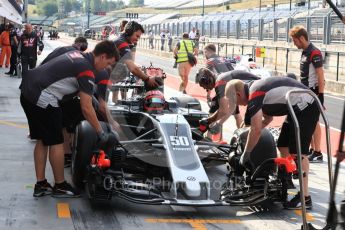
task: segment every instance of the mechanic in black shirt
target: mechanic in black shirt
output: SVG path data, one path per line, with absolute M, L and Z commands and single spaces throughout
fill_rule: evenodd
M 115 68 L 111 71 L 110 76 L 111 74 L 112 83 L 114 83 L 114 84 L 125 79 L 125 78 L 129 76 L 129 71 L 127 67 L 124 63 L 117 63 L 116 66 L 116 70 Z M 117 102 L 120 90 L 117 89 L 112 91 L 112 102 L 115 103 Z M 126 20 L 122 20 L 120 23 L 119 29 L 121 33 L 123 33 L 126 25 L 129 22 Z M 135 51 L 136 53 L 135 45 L 134 45 L 131 50 L 131 52 L 134 62 L 135 56 Z M 125 92 L 121 92 L 122 98 L 126 97 L 125 96 Z
M 135 21 L 131 21 L 126 24 L 124 31 L 114 42 L 115 46 L 116 46 L 120 53 L 121 58 L 120 63 L 124 63 L 128 68 L 131 73 L 145 82 L 150 86 L 155 87 L 153 86 L 158 86 L 156 82 L 154 77 L 150 77 L 143 72 L 134 62 L 133 48 L 135 50 L 135 46 L 143 33 L 145 32 L 141 24 Z
M 324 92 L 325 82 L 323 66 L 323 60 L 322 56 L 321 51 L 314 46 L 308 39 L 308 34 L 305 28 L 301 26 L 295 26 L 289 32 L 292 39 L 296 47 L 303 50 L 301 57 L 300 66 L 300 70 L 301 74 L 300 76 L 301 82 L 313 91 L 318 97 L 322 105 L 324 104 Z M 317 123 L 316 127 L 311 144 L 311 148 L 309 152 L 310 156 L 309 157 L 310 162 L 323 162 L 323 156 L 321 152 L 321 128 L 319 123 Z
M 222 73 L 234 70 L 234 69 L 231 63 L 224 58 L 217 55 L 216 52 L 216 46 L 213 44 L 208 44 L 204 49 L 204 55 L 206 59 L 206 68 L 213 72 L 214 74 L 218 75 Z M 214 98 L 211 99 L 210 95 L 211 91 L 207 89 L 207 100 L 209 105 L 216 99 Z
M 253 170 L 251 157 L 251 153 L 258 142 L 261 134 L 261 129 L 265 127 L 272 121 L 274 116 L 282 116 L 287 115 L 286 121 L 283 124 L 277 145 L 283 157 L 287 157 L 291 154 L 296 154 L 295 131 L 291 115 L 288 110 L 287 103 L 285 96 L 290 90 L 303 89 L 308 89 L 307 87 L 295 80 L 287 77 L 271 77 L 254 81 L 248 84 L 238 80 L 233 80 L 226 84 L 225 94 L 228 101 L 230 113 L 234 111 L 236 105 L 240 105 L 247 106 L 245 117 L 245 124 L 250 125 L 250 129 L 244 151 L 241 157 L 240 163 L 247 168 Z M 312 209 L 312 201 L 309 192 L 308 185 L 309 161 L 306 156 L 308 152 L 309 147 L 312 136 L 319 118 L 319 112 L 317 104 L 313 97 L 308 94 L 292 94 L 290 97 L 300 128 L 301 153 L 304 155 L 302 162 L 303 178 L 303 191 L 305 198 L 307 209 Z M 299 192 L 294 198 L 285 204 L 285 208 L 290 209 L 298 209 L 302 207 Z
M 101 71 L 98 71 L 95 75 L 95 82 L 96 86 L 94 92 L 94 102 L 98 105 L 97 113 L 101 116 L 102 120 L 108 122 L 115 131 L 123 136 L 124 136 L 122 131 L 118 123 L 114 121 L 107 106 L 106 97 L 107 93 L 107 89 L 111 84 L 109 80 L 109 71 L 105 69 Z M 76 126 L 83 120 L 85 120 L 80 107 L 80 101 L 78 97 L 74 97 L 73 99 L 65 101 L 60 104 L 62 110 L 63 116 L 63 127 L 65 127 L 68 133 L 74 133 Z M 88 44 L 87 39 L 83 37 L 79 37 L 75 39 L 73 46 L 69 46 L 61 47 L 57 48 L 52 52 L 42 61 L 41 65 L 46 63 L 55 58 L 70 51 L 77 50 L 82 52 L 87 50 Z M 69 135 L 64 132 L 65 146 L 65 167 L 70 166 L 71 154 L 71 149 L 70 151 L 71 142 L 73 139 L 73 135 Z
M 234 70 L 232 64 L 223 57 L 218 56 L 216 53 L 216 46 L 213 44 L 208 44 L 204 49 L 204 54 L 207 61 L 206 62 L 206 68 L 218 75 L 219 74 L 233 70 Z
M 88 47 L 88 43 L 86 38 L 82 37 L 77 37 L 74 41 L 74 43 L 70 46 L 59 47 L 57 48 L 48 55 L 41 63 L 41 65 L 45 64 L 47 62 L 52 59 L 70 51 L 73 51 L 78 50 L 82 52 L 86 51 Z
M 258 77 L 248 72 L 239 70 L 235 70 L 223 73 L 217 76 L 215 73 L 205 68 L 201 68 L 198 73 L 196 81 L 203 88 L 209 91 L 215 89 L 216 94 L 214 102 L 210 110 L 211 116 L 208 117 L 207 122 L 209 124 L 210 128 L 215 127 L 215 129 L 220 128 L 223 123 L 227 120 L 232 113 L 227 109 L 229 106 L 228 101 L 225 97 L 225 87 L 228 82 L 234 79 L 238 79 L 243 81 L 247 81 L 258 80 Z M 241 115 L 240 116 L 238 105 L 233 114 L 236 120 L 237 127 L 240 127 L 243 121 Z
M 206 68 L 213 72 L 216 76 L 222 73 L 228 72 L 234 70 L 231 63 L 224 58 L 217 55 L 216 52 L 216 46 L 213 44 L 208 44 L 204 49 L 204 55 L 206 59 Z M 213 113 L 218 110 L 218 101 L 217 97 L 215 97 L 211 98 L 211 91 L 213 90 L 206 90 L 207 92 L 207 102 L 210 108 L 210 114 Z M 243 119 L 236 119 L 237 124 L 238 123 Z M 234 118 L 239 118 L 236 114 Z M 198 29 L 197 32 L 198 34 Z
M 24 72 L 28 70 L 28 69 L 32 69 L 36 67 L 37 57 L 37 55 L 40 55 L 44 47 L 44 45 L 40 38 L 32 29 L 32 25 L 30 24 L 25 24 L 25 29 L 19 40 L 18 50 L 18 54 L 21 60 L 22 66 L 22 71 Z
M 114 64 L 118 57 L 118 51 L 111 41 L 103 41 L 98 43 L 92 52 L 83 54 L 79 51 L 71 51 L 55 58 L 45 64 L 34 69 L 26 71 L 23 75 L 20 101 L 28 120 L 31 138 L 37 140 L 34 152 L 35 166 L 37 181 L 33 195 L 37 197 L 52 193 L 53 197 L 79 197 L 80 193 L 73 188 L 70 184 L 65 181 L 64 172 L 64 156 L 62 126 L 62 111 L 59 103 L 79 94 L 82 113 L 86 119 L 96 131 L 98 137 L 97 144 L 100 145 L 108 141 L 109 135 L 103 131 L 92 105 L 92 96 L 95 83 L 95 73 L 102 70 L 108 66 Z M 52 187 L 47 181 L 45 175 L 45 167 L 48 154 L 49 150 L 49 160 L 52 166 L 56 186 Z

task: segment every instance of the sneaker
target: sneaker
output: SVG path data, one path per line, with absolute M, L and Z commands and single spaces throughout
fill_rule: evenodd
M 33 197 L 34 196 L 35 197 L 41 197 L 46 195 L 50 195 L 52 193 L 53 189 L 53 187 L 46 181 L 45 181 L 46 183 L 42 185 L 36 183 L 34 189 Z
M 323 155 L 322 153 L 317 151 L 313 151 L 313 152 L 308 158 L 311 163 L 323 162 Z
M 55 184 L 53 188 L 52 197 L 61 198 L 76 198 L 81 196 L 80 192 L 78 191 L 74 188 L 68 183 L 65 181 L 60 184 Z
M 301 209 L 302 206 L 300 198 L 300 193 L 297 193 L 292 199 L 284 204 L 284 208 L 286 209 L 293 210 L 297 209 Z M 311 196 L 307 196 L 306 198 L 305 196 L 305 201 L 306 209 L 312 209 L 312 201 Z

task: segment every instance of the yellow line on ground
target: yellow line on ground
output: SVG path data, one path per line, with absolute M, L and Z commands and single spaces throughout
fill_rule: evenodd
M 160 219 L 152 218 L 148 218 L 144 220 L 147 222 L 154 223 L 203 223 L 201 224 L 208 223 L 215 223 L 232 224 L 237 224 L 242 222 L 239 220 L 234 219 L 230 220 L 211 219 Z
M 11 122 L 0 120 L 0 124 L 14 127 L 18 128 L 22 128 L 27 129 L 28 127 L 28 125 L 22 125 L 17 123 Z
M 307 221 L 314 221 L 315 219 L 312 214 L 308 213 L 307 213 L 306 217 Z M 302 210 L 294 210 L 295 214 L 299 216 L 302 216 Z
M 144 221 L 151 223 L 183 223 L 190 224 L 193 229 L 198 230 L 207 230 L 206 226 L 203 224 L 238 224 L 242 222 L 239 220 L 224 220 L 204 219 L 160 219 L 152 218 L 148 218 Z
M 57 203 L 57 210 L 58 218 L 71 218 L 70 210 L 69 208 L 69 204 L 67 203 Z
M 192 229 L 199 230 L 207 230 L 206 226 L 204 224 L 198 223 L 190 223 L 190 225 L 194 228 Z
M 299 192 L 293 191 L 288 191 L 287 193 L 290 195 L 295 195 Z

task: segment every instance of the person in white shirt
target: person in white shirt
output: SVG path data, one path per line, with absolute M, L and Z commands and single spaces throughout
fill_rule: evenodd
M 170 32 L 169 33 L 169 29 L 166 34 L 167 40 L 168 38 L 168 42 L 169 52 L 170 52 L 174 51 L 172 49 L 172 36 Z
M 149 30 L 149 38 L 148 36 L 149 40 L 149 45 L 150 49 L 154 49 L 154 44 L 153 46 L 154 40 L 154 35 L 152 30 Z
M 190 32 L 189 35 L 189 39 L 194 40 L 196 36 L 196 29 L 194 26 L 193 28 Z
M 164 31 L 163 30 L 160 34 L 161 42 L 161 49 L 163 52 L 164 48 L 164 47 L 166 35 Z

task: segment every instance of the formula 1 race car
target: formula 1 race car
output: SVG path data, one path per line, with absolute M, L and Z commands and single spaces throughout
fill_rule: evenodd
M 83 121 L 77 126 L 72 155 L 72 177 L 74 184 L 80 188 L 85 188 L 87 194 L 90 199 L 110 199 L 113 195 L 136 203 L 162 205 L 209 206 L 237 205 L 254 206 L 268 202 L 284 202 L 287 197 L 286 175 L 296 169 L 293 161 L 277 158 L 275 143 L 270 131 L 264 129 L 258 144 L 253 152 L 253 164 L 255 168 L 248 170 L 239 164 L 239 159 L 243 150 L 248 130 L 244 128 L 236 131 L 229 145 L 216 144 L 205 138 L 198 128 L 200 119 L 207 116 L 201 109 L 199 101 L 189 96 L 178 96 L 166 101 L 160 90 L 146 90 L 144 85 L 133 82 L 123 82 L 112 86 L 112 90 L 117 89 L 137 92 L 114 105 L 109 107 L 113 118 L 119 123 L 126 137 L 123 141 L 113 138 L 105 145 L 100 148 L 96 147 L 97 139 L 97 134 L 87 121 Z M 222 165 L 227 165 L 228 173 L 225 169 L 222 181 L 223 185 L 219 192 L 215 190 L 208 174 L 212 168 L 207 168 L 215 162 Z M 103 131 L 112 132 L 108 124 L 102 123 Z
M 258 65 L 251 56 L 252 55 L 242 55 L 234 58 L 233 60 L 236 60 L 236 64 L 233 65 L 235 70 L 241 70 L 252 73 L 253 74 L 261 78 L 266 78 L 271 77 L 271 74 L 269 70 L 265 68 L 260 68 Z

